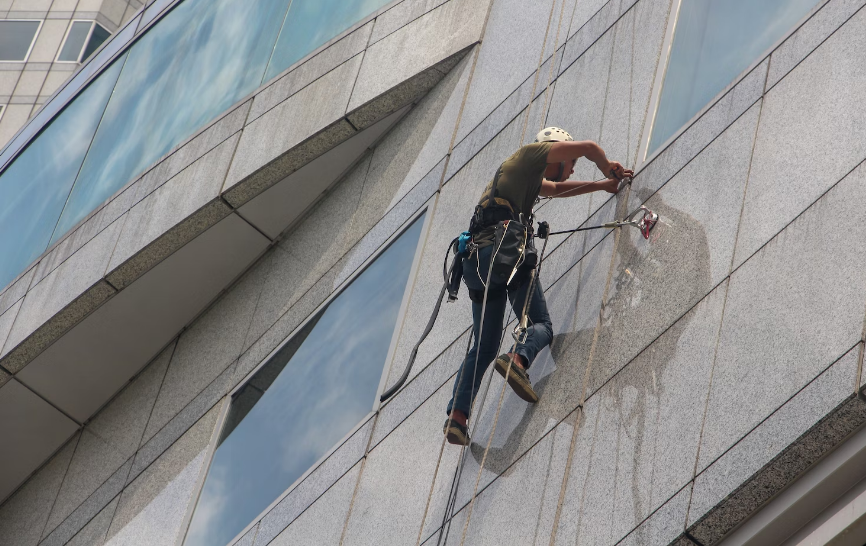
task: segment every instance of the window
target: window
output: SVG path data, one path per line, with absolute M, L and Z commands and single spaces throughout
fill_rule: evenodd
M 185 540 L 187 546 L 216 546 L 227 544 L 375 408 L 379 388 L 394 336 L 396 324 L 417 250 L 424 221 L 423 213 L 335 297 L 309 319 L 234 395 Z
M 819 0 L 680 0 L 674 36 L 648 149 L 650 154 L 672 136 L 711 100 L 783 36 L 817 4 Z
M 110 35 L 109 31 L 94 21 L 73 21 L 68 31 L 63 45 L 57 57 L 56 61 L 61 62 L 84 62 Z
M 27 60 L 33 44 L 41 26 L 41 21 L 11 20 L 0 21 L 0 61 L 13 62 L 22 62 Z

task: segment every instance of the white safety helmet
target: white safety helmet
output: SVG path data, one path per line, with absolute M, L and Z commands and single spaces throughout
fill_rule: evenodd
M 536 143 L 545 142 L 573 141 L 573 139 L 569 133 L 562 129 L 557 127 L 547 127 L 538 133 L 535 140 Z

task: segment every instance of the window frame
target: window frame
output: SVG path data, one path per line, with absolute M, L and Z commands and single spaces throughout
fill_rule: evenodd
M 0 63 L 8 64 L 19 63 L 27 63 L 37 40 L 39 37 L 44 23 L 44 19 L 2 19 L 0 22 L 37 22 L 38 24 L 37 29 L 31 41 L 24 59 L 22 60 L 0 60 Z
M 425 215 L 416 247 L 388 351 L 371 409 L 352 429 L 317 460 L 261 512 L 252 519 L 227 545 L 233 544 L 241 538 L 341 447 L 377 413 L 383 404 L 379 399 L 384 390 L 393 365 L 396 349 L 403 333 L 406 314 L 417 279 L 433 215 L 427 213 L 433 211 L 434 195 L 414 213 L 345 279 L 341 282 L 325 300 L 321 303 L 223 397 L 218 404 L 219 412 L 202 466 L 174 546 L 183 546 L 217 448 L 217 444 L 228 417 L 232 399 L 254 376 L 263 367 L 313 319 L 320 313 L 378 258 L 423 215 Z
M 653 152 L 649 153 L 649 145 L 654 127 L 671 53 L 680 11 L 683 0 L 672 0 L 671 7 L 661 53 L 651 93 L 649 107 L 649 126 L 642 136 L 639 149 L 637 163 L 634 168 L 636 173 L 656 158 L 734 87 L 770 56 L 777 48 L 795 33 L 810 19 L 826 6 L 830 0 L 816 0 L 815 6 L 774 42 L 728 84 L 723 88 L 664 142 L 660 143 Z
M 71 19 L 54 59 L 54 63 L 67 64 L 78 64 L 82 63 L 82 57 L 91 39 L 96 26 L 97 24 L 107 31 L 109 30 L 100 24 L 95 20 L 91 19 Z M 75 22 L 89 22 L 91 25 L 89 30 L 75 60 L 74 61 L 62 60 L 59 58 L 65 46 L 72 28 Z M 110 31 L 109 31 L 109 37 L 113 36 Z

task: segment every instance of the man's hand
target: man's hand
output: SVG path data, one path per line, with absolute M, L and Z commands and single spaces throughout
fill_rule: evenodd
M 599 182 L 598 183 L 599 188 L 609 193 L 614 194 L 618 193 L 620 181 L 616 179 L 609 178 L 609 179 Z
M 619 162 L 611 161 L 604 164 L 597 164 L 597 166 L 602 173 L 603 174 L 608 177 L 612 177 L 618 180 L 620 180 L 626 177 L 630 177 L 634 174 L 633 170 L 625 169 Z

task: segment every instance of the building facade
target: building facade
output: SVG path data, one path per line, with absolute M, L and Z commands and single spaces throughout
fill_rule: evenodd
M 656 545 L 863 544 L 866 540 L 866 448 L 863 353 L 866 324 L 866 227 L 860 220 L 866 197 L 866 0 L 775 0 L 761 3 L 712 0 L 293 0 L 157 0 L 125 15 L 118 28 L 0 152 L 0 497 L 0 543 L 13 545 L 562 544 Z M 630 227 L 550 236 L 539 273 L 554 327 L 553 341 L 529 369 L 541 401 L 529 406 L 488 369 L 470 421 L 471 446 L 446 445 L 441 430 L 455 375 L 470 343 L 471 311 L 465 287 L 455 303 L 444 304 L 402 388 L 382 403 L 379 395 L 397 382 L 440 297 L 443 258 L 501 162 L 551 124 L 598 144 L 637 175 L 618 192 L 540 201 L 534 210 L 554 231 L 601 225 L 646 205 L 660 216 L 648 239 Z M 579 160 L 572 179 L 600 179 L 593 164 Z M 511 346 L 512 314 L 503 333 L 503 349 Z
M 137 0 L 56 0 L 8 0 L 0 4 L 0 48 L 0 147 L 4 146 L 42 105 L 110 35 L 129 20 L 143 5 Z

